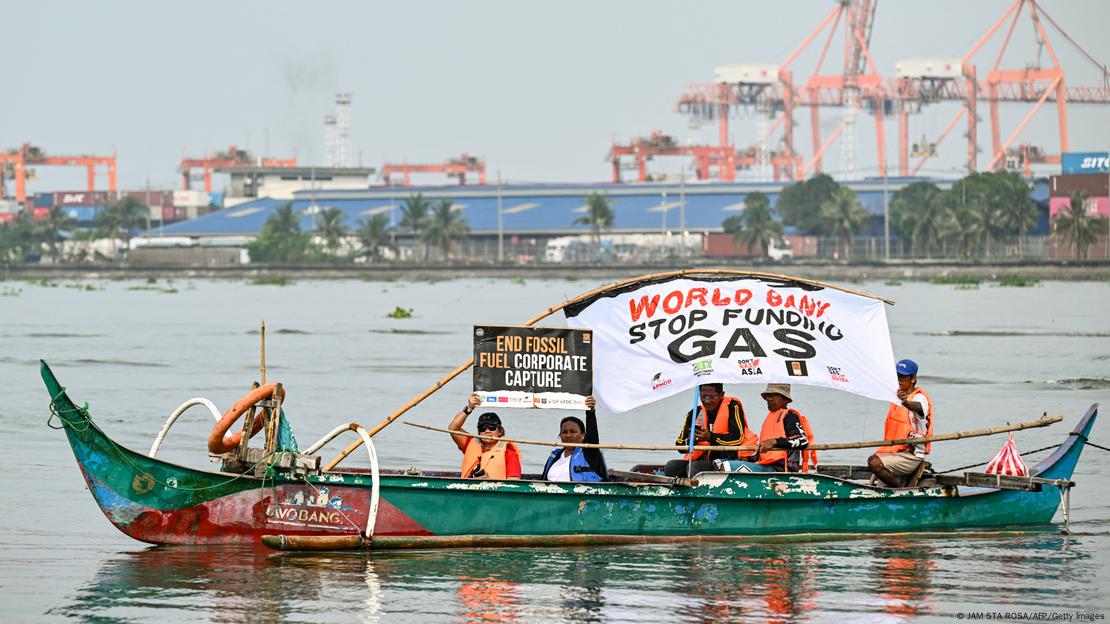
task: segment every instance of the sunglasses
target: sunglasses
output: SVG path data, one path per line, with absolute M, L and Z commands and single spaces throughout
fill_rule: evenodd
M 496 431 L 499 427 L 496 425 L 486 424 L 488 425 L 481 425 L 476 429 L 480 432 L 491 431 Z

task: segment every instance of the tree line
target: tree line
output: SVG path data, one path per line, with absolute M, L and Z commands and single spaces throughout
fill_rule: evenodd
M 889 203 L 891 233 L 907 243 L 913 257 L 989 257 L 995 242 L 1016 240 L 1019 255 L 1024 255 L 1025 236 L 1037 225 L 1037 207 L 1030 197 L 1028 184 L 1020 175 L 1010 172 L 971 173 L 944 191 L 932 182 L 913 183 L 893 193 Z M 721 226 L 738 244 L 760 249 L 764 257 L 771 242 L 781 240 L 785 226 L 793 226 L 802 234 L 834 238 L 840 255 L 850 259 L 851 241 L 866 225 L 870 218 L 854 191 L 823 174 L 786 187 L 780 192 L 776 208 L 781 220 L 775 221 L 767 196 L 756 191 L 747 195 L 742 213 L 725 219 Z M 1060 242 L 1074 249 L 1077 257 L 1086 258 L 1088 250 L 1108 229 L 1107 220 L 1088 211 L 1089 197 L 1073 193 L 1069 205 L 1056 214 L 1051 225 L 1053 235 Z

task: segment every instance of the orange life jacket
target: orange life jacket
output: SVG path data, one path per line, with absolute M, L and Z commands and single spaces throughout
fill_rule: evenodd
M 491 479 L 506 479 L 506 453 L 509 447 L 516 448 L 511 442 L 499 442 L 487 451 L 483 451 L 481 443 L 475 438 L 465 447 L 460 476 L 468 479 L 479 465 Z
M 911 413 L 909 409 L 899 404 L 893 404 L 889 406 L 884 427 L 884 440 L 907 439 L 914 430 L 911 419 Z M 910 399 L 919 392 L 925 396 L 929 405 L 926 436 L 932 437 L 935 418 L 935 406 L 928 394 L 922 388 L 918 387 L 913 390 Z M 892 453 L 912 450 L 911 445 L 901 444 L 881 447 L 874 452 L 879 453 Z M 924 444 L 926 455 L 931 451 L 931 443 Z
M 713 422 L 711 432 L 719 434 L 725 434 L 729 432 L 730 405 L 733 400 L 740 406 L 741 414 L 743 414 L 743 406 L 739 399 L 727 395 L 723 395 Z M 747 424 L 746 419 L 742 417 L 743 432 L 741 442 L 742 446 L 757 446 L 758 438 Z M 688 452 L 683 455 L 684 459 L 688 461 L 696 460 L 706 456 L 708 452 L 695 449 L 692 453 Z M 707 428 L 707 415 L 704 406 L 700 406 L 697 424 L 702 428 Z M 738 451 L 738 455 L 742 460 L 748 457 L 755 451 Z M 694 446 L 711 446 L 709 441 L 698 441 Z
M 798 411 L 789 408 L 785 408 L 769 413 L 762 426 L 759 441 L 765 440 L 790 437 L 786 434 L 783 423 L 786 415 L 791 412 L 797 416 L 810 445 L 814 443 L 814 437 L 808 419 Z M 789 450 L 779 449 L 773 449 L 760 453 L 758 464 L 770 464 L 782 461 L 785 466 Z M 817 454 L 815 450 L 799 449 L 801 456 L 800 470 L 807 473 L 809 465 L 817 466 Z

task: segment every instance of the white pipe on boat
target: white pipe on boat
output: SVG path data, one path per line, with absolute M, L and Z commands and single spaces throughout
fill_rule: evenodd
M 210 400 L 200 397 L 196 397 L 188 400 L 183 403 L 170 415 L 154 442 L 149 453 L 149 457 L 154 458 L 168 432 L 178 417 L 188 409 L 196 405 L 201 405 L 206 406 L 217 422 L 221 419 L 222 415 L 216 407 Z
M 368 431 L 356 423 L 351 422 L 335 428 L 315 443 L 302 452 L 310 455 L 315 453 L 339 435 L 346 431 L 356 431 L 366 446 L 370 462 L 372 485 L 371 503 L 365 533 L 365 537 L 372 537 L 375 528 L 380 498 L 379 492 L 380 478 L 379 464 L 375 449 Z

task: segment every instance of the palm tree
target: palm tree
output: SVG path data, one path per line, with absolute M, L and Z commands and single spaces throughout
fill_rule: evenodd
M 1065 242 L 1073 246 L 1077 259 L 1087 259 L 1089 247 L 1096 242 L 1099 236 L 1107 233 L 1109 223 L 1096 214 L 1088 214 L 1087 209 L 1087 197 L 1085 193 L 1075 192 L 1070 195 L 1068 205 L 1054 216 L 1053 225 L 1056 234 L 1062 236 Z
M 361 254 L 373 259 L 378 258 L 382 249 L 390 247 L 390 233 L 389 216 L 384 214 L 377 214 L 368 219 L 364 218 L 359 221 L 355 234 L 362 247 Z
M 149 213 L 149 208 L 135 197 L 131 196 L 126 196 L 110 205 L 96 217 L 97 230 L 106 237 L 114 239 L 118 238 L 123 240 L 125 248 L 129 248 L 129 243 L 133 231 L 141 227 L 146 223 Z
M 758 248 L 760 252 L 760 257 L 767 257 L 769 248 L 771 243 L 781 241 L 783 237 L 783 223 L 774 220 L 771 215 L 770 206 L 767 196 L 759 192 L 754 192 L 747 195 L 745 199 L 745 207 L 742 214 L 728 217 L 722 224 L 724 231 L 731 234 L 734 242 L 739 246 L 744 246 L 748 248 Z
M 821 205 L 821 220 L 822 228 L 825 234 L 837 238 L 838 242 L 838 250 L 842 251 L 845 259 L 850 258 L 850 245 L 852 237 L 868 218 L 868 214 L 861 204 L 855 191 L 846 187 L 838 187 L 831 197 Z
M 325 248 L 334 255 L 339 246 L 341 241 L 347 234 L 347 229 L 343 223 L 346 217 L 345 213 L 341 209 L 334 207 L 329 207 L 320 213 L 321 220 L 317 225 L 314 233 L 323 240 Z
M 1025 181 L 1019 174 L 1012 172 L 999 172 L 990 175 L 991 201 L 994 205 L 1002 233 L 1018 236 L 1018 250 L 1020 255 L 1024 255 L 1024 235 L 1036 225 L 1037 211 L 1034 203 L 1029 196 L 1029 189 Z
M 442 250 L 444 259 L 448 257 L 451 247 L 456 240 L 465 237 L 469 231 L 469 225 L 456 210 L 450 200 L 441 200 L 434 207 L 430 218 L 421 236 L 426 246 L 435 246 Z
M 610 230 L 613 224 L 614 214 L 609 200 L 603 193 L 595 192 L 585 199 L 586 213 L 572 222 L 574 224 L 586 224 L 590 225 L 595 244 L 600 245 L 600 238 L 601 230 Z
M 303 260 L 309 243 L 307 235 L 301 231 L 300 225 L 301 215 L 294 212 L 292 202 L 287 202 L 275 210 L 273 214 L 266 220 L 258 237 L 248 246 L 252 260 L 289 262 Z
M 911 242 L 911 254 L 915 256 L 922 250 L 928 258 L 934 249 L 939 248 L 941 242 L 955 227 L 954 217 L 950 207 L 946 203 L 944 192 L 930 182 L 917 182 L 897 191 L 891 201 L 891 222 L 896 233 Z
M 414 240 L 422 239 L 422 233 L 430 218 L 430 203 L 419 193 L 406 199 L 401 207 L 401 218 L 399 222 L 400 227 L 407 230 Z M 428 259 L 428 248 L 424 249 L 424 260 Z
M 73 229 L 76 223 L 76 219 L 68 214 L 62 206 L 53 206 L 43 224 L 45 228 L 49 243 L 51 247 L 51 257 L 54 264 L 58 264 L 60 257 L 60 248 L 59 241 L 61 237 L 61 232 Z

